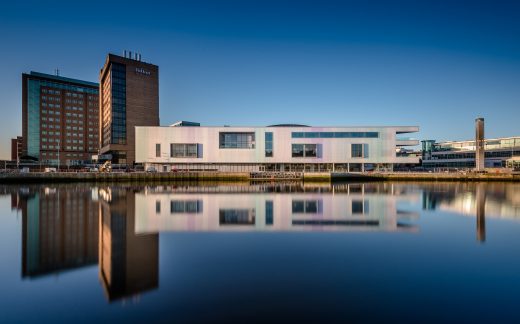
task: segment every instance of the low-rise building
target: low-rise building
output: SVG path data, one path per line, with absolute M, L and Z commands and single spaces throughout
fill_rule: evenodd
M 461 141 L 449 141 L 437 143 L 435 140 L 426 140 L 422 142 L 422 166 L 429 169 L 438 168 L 459 168 L 463 169 L 475 167 L 475 140 Z M 506 166 L 506 160 L 516 156 L 520 156 L 520 137 L 503 137 L 505 138 L 484 139 L 485 161 L 485 168 L 498 168 Z
M 276 125 L 264 127 L 212 127 L 182 126 L 175 125 L 167 127 L 136 127 L 136 162 L 144 164 L 145 169 L 153 168 L 158 171 L 179 171 L 183 170 L 202 171 L 246 172 L 261 171 L 300 171 L 321 172 L 325 171 L 348 172 L 357 172 L 383 170 L 388 171 L 393 170 L 394 165 L 415 164 L 419 162 L 419 157 L 396 153 L 396 147 L 419 145 L 418 140 L 407 138 L 399 138 L 400 134 L 416 132 L 420 129 L 416 126 L 356 127 L 310 127 L 302 125 Z

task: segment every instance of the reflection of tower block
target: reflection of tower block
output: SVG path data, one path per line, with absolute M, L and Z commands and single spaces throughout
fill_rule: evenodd
M 485 188 L 479 183 L 476 190 L 476 208 L 477 230 L 477 240 L 481 242 L 485 242 L 486 238 L 485 219 L 485 207 L 486 195 Z
M 475 155 L 475 167 L 476 171 L 484 171 L 485 167 L 485 153 L 484 144 L 485 144 L 484 137 L 484 118 L 477 118 L 475 121 L 476 134 L 475 143 L 476 148 Z
M 102 202 L 100 217 L 99 254 L 99 276 L 109 301 L 135 295 L 158 287 L 158 234 L 135 235 L 135 226 L 134 193 L 130 191 L 126 192 L 122 195 L 113 192 L 111 202 Z

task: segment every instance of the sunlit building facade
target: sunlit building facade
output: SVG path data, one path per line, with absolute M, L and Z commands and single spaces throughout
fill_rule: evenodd
M 422 142 L 422 166 L 425 168 L 454 168 L 469 169 L 475 167 L 475 140 L 465 141 L 450 141 L 437 143 L 435 140 L 426 140 Z M 506 161 L 511 158 L 520 156 L 520 137 L 505 137 L 507 138 L 486 139 L 484 144 L 485 156 L 485 168 L 498 168 L 506 166 Z
M 132 164 L 135 160 L 135 126 L 159 126 L 159 70 L 158 66 L 141 61 L 140 55 L 135 56 L 131 55 L 120 56 L 109 53 L 100 74 L 100 116 L 99 133 L 101 148 L 99 153 L 111 156 L 112 163 L 123 164 Z
M 418 145 L 418 140 L 400 137 L 400 134 L 417 132 L 419 128 L 415 126 L 387 127 L 310 127 L 299 125 L 277 125 L 265 127 L 216 127 L 178 126 L 174 125 L 169 127 L 136 127 L 136 162 L 144 164 L 146 168 L 155 168 L 159 171 L 182 170 L 202 170 L 236 172 L 259 171 L 325 171 L 358 172 L 380 170 L 392 170 L 396 164 L 417 164 L 420 158 L 395 153 L 398 147 Z
M 63 164 L 78 164 L 86 160 L 90 160 L 92 155 L 98 153 L 99 146 L 98 131 L 99 116 L 98 103 L 98 84 L 90 82 L 34 72 L 22 75 L 22 156 L 28 156 L 48 164 L 57 164 L 58 160 Z

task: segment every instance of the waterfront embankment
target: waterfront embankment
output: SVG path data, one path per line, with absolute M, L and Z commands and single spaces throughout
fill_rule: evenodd
M 289 176 L 282 173 L 273 174 L 267 173 L 263 176 L 258 173 L 253 174 L 248 172 L 170 172 L 158 173 L 134 172 L 128 173 L 118 172 L 108 173 L 62 172 L 34 173 L 8 173 L 0 174 L 0 183 L 16 183 L 20 184 L 27 183 L 80 182 L 164 182 L 187 181 L 197 182 L 208 181 L 283 181 L 293 180 L 308 182 L 361 181 L 365 182 L 372 181 L 497 181 L 520 182 L 520 174 L 484 173 L 407 173 L 403 172 L 385 173 L 332 173 L 328 172 L 314 173 L 310 172 L 300 173 L 294 173 Z

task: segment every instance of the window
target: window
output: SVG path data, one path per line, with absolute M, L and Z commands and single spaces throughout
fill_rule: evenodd
M 352 203 L 352 214 L 367 214 L 369 211 L 369 205 L 367 200 L 363 201 L 359 200 L 353 200 Z
M 265 135 L 265 157 L 273 157 L 273 133 L 271 132 L 266 132 Z
M 368 144 L 351 144 L 351 157 L 354 158 L 368 158 L 369 156 Z
M 317 157 L 317 144 L 292 144 L 292 157 Z
M 156 200 L 155 209 L 156 209 L 156 213 L 159 214 L 160 214 L 161 210 L 161 202 L 160 200 Z
M 158 143 L 154 146 L 156 147 L 156 154 L 155 152 L 156 155 L 154 156 L 159 157 L 161 156 L 161 145 L 162 144 Z
M 307 213 L 316 214 L 320 212 L 322 208 L 321 207 L 321 201 L 317 200 L 293 200 L 292 203 L 292 213 Z
M 170 146 L 170 157 L 183 158 L 197 158 L 198 156 L 198 144 L 195 143 L 191 144 L 183 144 L 171 143 Z
M 180 213 L 201 213 L 203 209 L 203 204 L 202 200 L 173 200 L 171 201 L 170 202 L 170 212 L 171 214 Z
M 269 200 L 265 202 L 265 224 L 268 225 L 273 225 L 273 201 L 271 200 Z
M 255 209 L 219 209 L 219 225 L 255 225 Z
M 292 132 L 292 138 L 379 138 L 379 133 L 377 132 Z
M 235 133 L 237 132 L 229 133 L 221 132 L 219 135 L 219 149 L 232 149 L 234 148 L 239 149 L 255 149 L 255 133 Z

